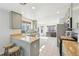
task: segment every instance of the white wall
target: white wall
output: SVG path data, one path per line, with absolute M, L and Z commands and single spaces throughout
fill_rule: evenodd
M 73 13 L 73 24 L 72 22 L 73 25 L 73 29 L 77 29 L 77 23 L 79 23 L 79 8 L 78 10 L 74 10 Z
M 45 26 L 48 25 L 55 25 L 59 23 L 59 19 L 58 19 L 51 17 L 48 17 L 44 18 L 43 19 L 41 18 L 37 19 L 38 23 L 38 24 L 45 25 Z
M 79 22 L 79 16 L 76 14 L 76 12 L 74 12 L 74 14 L 73 14 L 73 27 L 75 29 L 77 28 L 77 22 Z M 78 11 L 77 11 L 78 12 Z
M 77 3 L 73 4 L 71 14 L 70 13 L 69 8 L 64 18 L 60 19 L 59 23 L 64 23 L 67 18 L 67 17 L 71 16 L 72 13 L 72 28 L 76 30 L 77 28 L 77 23 L 79 23 L 79 4 L 75 4 Z
M 71 9 L 70 6 L 66 12 L 64 17 L 59 19 L 59 24 L 65 24 L 63 23 L 67 21 L 66 20 L 69 18 L 67 17 L 71 17 Z
M 10 39 L 9 38 L 9 31 L 10 33 L 9 26 L 10 28 L 9 23 L 9 15 L 8 11 L 7 11 L 0 9 L 0 47 L 1 47 L 6 44 L 9 43 Z

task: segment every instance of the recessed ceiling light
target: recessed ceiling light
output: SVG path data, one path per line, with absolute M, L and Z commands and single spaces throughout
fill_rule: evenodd
M 57 11 L 56 13 L 59 14 L 61 12 Z
M 33 5 L 32 9 L 36 9 Z

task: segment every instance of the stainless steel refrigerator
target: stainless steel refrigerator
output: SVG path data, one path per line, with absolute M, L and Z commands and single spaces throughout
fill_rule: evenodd
M 56 31 L 57 39 L 57 45 L 59 48 L 60 44 L 60 36 L 66 35 L 65 34 L 65 30 L 66 32 L 65 25 L 66 24 L 57 24 L 57 33 Z

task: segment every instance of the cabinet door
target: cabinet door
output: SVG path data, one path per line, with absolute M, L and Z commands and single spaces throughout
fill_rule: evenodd
M 77 43 L 76 42 L 63 40 L 63 54 L 66 56 L 77 56 Z
M 10 18 L 11 24 L 11 28 L 14 29 L 20 29 L 21 27 L 22 19 L 22 15 L 18 13 L 11 11 L 11 15 L 10 13 L 11 19 Z
M 37 29 L 37 20 L 32 20 L 32 24 L 33 22 L 32 27 L 33 25 L 33 30 L 36 31 Z
M 39 56 L 39 39 L 36 41 L 31 43 L 30 50 L 30 55 L 33 56 Z

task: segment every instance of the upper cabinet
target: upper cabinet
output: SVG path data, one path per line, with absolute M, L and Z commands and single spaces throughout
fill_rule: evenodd
M 34 28 L 32 28 L 35 32 L 37 29 L 37 20 L 32 20 L 32 27 Z
M 10 26 L 11 24 L 10 28 L 13 29 L 21 29 L 22 21 L 22 15 L 13 11 L 11 11 L 10 14 Z

